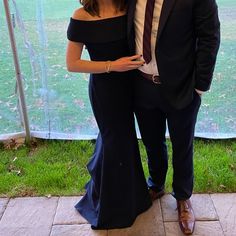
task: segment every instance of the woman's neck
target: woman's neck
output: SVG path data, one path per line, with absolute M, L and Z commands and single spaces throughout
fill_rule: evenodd
M 104 18 L 105 17 L 111 17 L 116 15 L 120 13 L 118 12 L 117 11 L 117 10 L 112 0 L 99 0 L 98 3 L 99 5 L 100 17 Z
M 114 8 L 114 4 L 113 0 L 98 0 L 98 3 L 100 7 L 105 8 Z

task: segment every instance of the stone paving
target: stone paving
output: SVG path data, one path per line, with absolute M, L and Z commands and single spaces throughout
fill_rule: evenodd
M 6 198 L 0 198 L 0 236 L 179 236 L 183 235 L 180 231 L 177 220 L 176 202 L 171 195 L 167 194 L 160 200 L 156 200 L 148 211 L 138 216 L 132 227 L 123 229 L 107 230 L 99 230 L 97 231 L 91 230 L 90 225 L 79 214 L 74 208 L 75 203 L 79 201 L 80 197 L 76 196 L 70 197 L 36 197 L 14 198 L 10 199 Z M 194 194 L 191 199 L 197 221 L 195 229 L 194 236 L 236 236 L 236 193 L 230 194 Z

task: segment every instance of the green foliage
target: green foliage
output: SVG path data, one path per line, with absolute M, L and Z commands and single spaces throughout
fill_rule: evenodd
M 205 142 L 200 140 L 195 147 L 195 173 L 195 191 L 202 192 L 235 192 L 236 188 L 236 145 L 235 141 L 225 141 L 217 142 L 211 141 Z
M 54 195 L 76 195 L 84 193 L 84 186 L 89 179 L 89 175 L 87 171 L 86 166 L 93 152 L 94 146 L 94 141 L 38 141 L 36 148 L 24 146 L 16 150 L 6 150 L 2 145 L 0 148 L 0 196 L 31 196 Z M 195 155 L 194 159 L 195 171 L 195 186 L 194 191 L 200 193 L 204 192 L 208 193 L 213 192 L 236 192 L 236 144 L 234 140 L 213 141 L 203 140 L 195 140 Z M 172 174 L 171 157 L 171 145 L 168 140 L 169 158 L 169 168 L 166 185 L 167 192 L 171 191 Z M 143 145 L 140 141 L 140 148 L 145 175 L 148 176 L 148 173 L 145 150 Z
M 220 140 L 216 141 L 204 140 L 199 139 L 195 140 L 194 153 L 194 171 L 195 173 L 194 192 L 200 193 L 223 192 L 236 192 L 236 144 L 235 140 Z M 168 141 L 169 159 L 169 166 L 166 183 L 166 188 L 169 193 L 172 189 L 172 179 L 173 171 L 172 166 L 171 149 L 171 145 Z M 145 158 L 143 158 L 143 163 L 145 174 L 148 177 L 148 172 L 147 163 L 145 162 Z M 145 151 L 143 145 L 141 145 L 141 150 L 142 156 L 145 156 Z
M 50 194 L 55 195 L 80 194 L 83 190 L 83 185 L 87 182 L 89 177 L 86 168 L 86 164 L 93 151 L 93 146 L 92 142 L 88 142 L 82 141 L 78 142 L 50 141 L 45 142 L 41 142 L 37 148 L 31 149 L 27 147 L 23 147 L 18 150 L 5 150 L 1 149 L 0 170 L 0 194 L 3 195 L 15 196 L 20 195 L 46 195 Z

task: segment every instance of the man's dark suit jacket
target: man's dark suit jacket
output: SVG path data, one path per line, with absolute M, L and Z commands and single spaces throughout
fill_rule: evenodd
M 215 0 L 164 0 L 161 13 L 158 31 L 155 51 L 156 55 L 159 74 L 162 82 L 162 93 L 173 107 L 180 109 L 184 107 L 191 102 L 193 95 L 194 88 L 198 89 L 202 91 L 206 91 L 210 88 L 217 54 L 220 42 L 220 23 L 218 17 L 218 8 Z M 128 10 L 128 38 L 131 54 L 135 54 L 135 42 L 134 17 L 136 0 L 130 0 Z

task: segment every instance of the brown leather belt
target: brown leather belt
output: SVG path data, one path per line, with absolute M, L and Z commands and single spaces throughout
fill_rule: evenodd
M 139 70 L 140 75 L 144 78 L 150 81 L 151 81 L 156 84 L 161 84 L 160 76 L 156 75 L 147 74 Z

